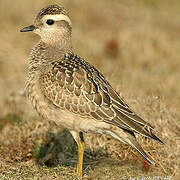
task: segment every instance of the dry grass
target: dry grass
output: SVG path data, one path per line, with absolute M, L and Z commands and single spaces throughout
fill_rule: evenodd
M 180 16 L 179 14 L 180 4 L 178 0 L 152 0 L 146 1 L 142 0 L 126 1 L 127 0 L 97 1 L 82 1 L 84 0 L 72 1 L 65 0 L 61 3 L 70 11 L 74 26 L 73 33 L 73 42 L 75 51 L 102 71 L 111 83 L 137 113 L 156 127 L 157 133 L 165 142 L 165 146 L 162 146 L 153 141 L 140 137 L 137 138 L 143 147 L 149 154 L 155 162 L 155 166 L 148 168 L 141 158 L 133 149 L 106 136 L 89 135 L 85 137 L 88 145 L 85 157 L 85 174 L 84 179 L 119 179 L 124 176 L 138 177 L 147 176 L 173 176 L 173 179 L 180 179 L 180 118 L 179 114 L 180 106 L 180 94 L 179 71 L 180 63 L 179 59 L 180 55 Z M 18 32 L 24 26 L 31 24 L 34 17 L 39 10 L 47 4 L 58 3 L 58 1 L 29 1 L 23 2 L 20 0 L 13 1 L 0 1 L 1 38 L 0 49 L 0 143 L 0 179 L 76 179 L 75 170 L 77 155 L 76 145 L 68 132 L 59 127 L 40 119 L 28 103 L 24 97 L 16 93 L 24 88 L 27 65 L 27 57 L 32 46 L 38 41 L 38 37 L 30 33 L 24 34 Z

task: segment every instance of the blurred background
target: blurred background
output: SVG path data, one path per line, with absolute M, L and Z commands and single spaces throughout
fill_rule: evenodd
M 22 1 L 0 0 L 0 7 L 0 126 L 0 171 L 4 178 L 11 177 L 15 179 L 21 175 L 30 178 L 34 172 L 39 177 L 47 177 L 52 178 L 53 176 L 74 178 L 75 160 L 77 159 L 76 150 L 76 146 L 68 133 L 61 128 L 42 120 L 31 107 L 22 93 L 26 82 L 26 78 L 28 62 L 28 57 L 31 49 L 38 42 L 39 37 L 32 33 L 20 33 L 20 29 L 33 23 L 35 17 L 41 8 L 51 4 L 59 4 L 64 6 L 68 10 L 73 23 L 73 45 L 75 53 L 82 57 L 97 68 L 104 74 L 106 78 L 130 106 L 143 118 L 155 127 L 159 136 L 166 144 L 164 147 L 144 138 L 138 138 L 142 146 L 152 157 L 156 165 L 150 168 L 139 159 L 140 157 L 134 150 L 108 137 L 91 135 L 87 137 L 88 146 L 87 154 L 86 177 L 91 179 L 117 179 L 119 172 L 128 176 L 134 177 L 138 175 L 145 176 L 155 175 L 158 176 L 172 176 L 176 179 L 180 178 L 178 168 L 180 165 L 180 89 L 180 0 L 113 0 L 109 1 L 101 0 L 80 0 L 76 1 L 64 0 L 60 1 L 50 0 Z M 70 139 L 69 144 L 59 143 L 59 139 L 63 140 L 65 136 Z M 92 162 L 92 164 L 88 164 L 90 157 L 96 158 Z M 64 162 L 68 158 L 72 160 L 74 158 L 73 162 Z M 56 167 L 50 170 L 48 167 L 53 165 Z M 139 167 L 136 166 L 136 160 L 139 160 Z M 36 163 L 43 165 L 36 167 Z M 102 159 L 106 155 L 106 160 Z M 105 172 L 108 172 L 105 177 Z

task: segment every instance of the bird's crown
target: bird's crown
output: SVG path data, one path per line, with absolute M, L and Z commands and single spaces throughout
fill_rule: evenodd
M 68 13 L 65 9 L 65 8 L 61 6 L 54 4 L 56 5 L 50 5 L 42 9 L 41 9 L 36 18 L 39 19 L 41 19 L 43 16 L 48 15 L 56 15 L 61 14 L 68 15 Z

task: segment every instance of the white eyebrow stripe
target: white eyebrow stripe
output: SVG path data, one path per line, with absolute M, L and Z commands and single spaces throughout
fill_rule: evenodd
M 57 14 L 53 15 L 46 15 L 45 14 L 44 19 L 51 19 L 56 21 L 60 21 L 63 20 L 69 23 L 69 24 L 71 27 L 72 23 L 69 17 L 63 14 Z

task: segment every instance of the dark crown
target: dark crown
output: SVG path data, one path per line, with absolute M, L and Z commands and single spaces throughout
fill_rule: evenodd
M 41 18 L 45 15 L 50 15 L 61 14 L 68 15 L 68 12 L 64 9 L 65 8 L 57 5 L 50 5 L 46 7 L 42 9 L 41 9 L 37 16 L 37 18 Z

